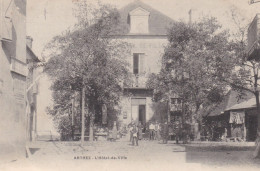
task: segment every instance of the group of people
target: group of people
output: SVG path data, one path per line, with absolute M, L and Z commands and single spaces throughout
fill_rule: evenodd
M 149 130 L 149 139 L 152 140 L 160 140 L 161 138 L 160 131 L 161 133 L 162 127 L 161 129 L 162 125 L 160 124 L 156 121 L 157 122 L 150 122 L 149 124 L 149 128 L 148 126 Z
M 148 123 L 147 126 L 147 127 L 141 124 L 141 122 L 140 121 L 137 125 L 133 120 L 128 126 L 129 127 L 130 137 L 130 142 L 132 142 L 133 147 L 134 145 L 138 146 L 138 141 L 142 139 L 143 139 L 143 132 L 144 134 L 148 133 L 149 135 L 149 140 L 156 140 L 160 141 L 162 138 L 163 142 L 163 143 L 167 143 L 169 134 L 169 130 L 168 126 L 167 121 L 163 123 L 153 122 Z

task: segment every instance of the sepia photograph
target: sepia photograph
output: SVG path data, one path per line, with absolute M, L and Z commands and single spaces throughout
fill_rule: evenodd
M 260 170 L 260 15 L 260 0 L 0 0 L 0 171 L 74 171 L 78 170 L 101 171 L 211 171 L 221 170 L 254 171 Z

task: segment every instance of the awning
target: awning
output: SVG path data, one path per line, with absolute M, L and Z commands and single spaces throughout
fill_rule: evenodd
M 252 108 L 256 107 L 256 98 L 255 97 L 248 100 L 241 103 L 237 104 L 234 105 L 229 108 L 228 108 L 224 111 L 236 110 L 243 109 Z

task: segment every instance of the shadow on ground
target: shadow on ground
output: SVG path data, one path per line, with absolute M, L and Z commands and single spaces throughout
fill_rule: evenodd
M 40 148 L 29 148 L 31 154 L 34 154 L 35 152 L 40 150 Z
M 178 145 L 185 148 L 186 156 L 186 162 L 189 163 L 199 163 L 203 165 L 218 166 L 224 167 L 227 166 L 251 166 L 255 167 L 260 168 L 260 159 L 254 159 L 252 155 L 255 148 L 254 146 L 240 145 L 233 145 L 213 144 L 215 145 L 207 144 L 180 144 Z M 171 144 L 168 145 L 177 145 L 173 143 Z

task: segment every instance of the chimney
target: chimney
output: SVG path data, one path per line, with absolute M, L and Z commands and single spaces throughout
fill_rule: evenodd
M 33 38 L 29 36 L 26 36 L 26 44 L 31 50 L 32 48 L 32 46 Z

